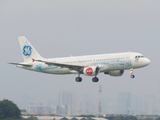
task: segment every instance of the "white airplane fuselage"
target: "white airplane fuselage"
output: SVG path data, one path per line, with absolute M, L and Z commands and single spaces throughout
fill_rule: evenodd
M 106 72 L 114 70 L 124 70 L 133 68 L 134 69 L 143 67 L 147 66 L 150 62 L 151 61 L 147 58 L 143 57 L 142 58 L 140 57 L 137 61 L 135 57 L 136 56 L 143 56 L 142 54 L 138 53 L 131 52 L 128 52 L 124 53 L 119 53 L 109 54 L 91 55 L 82 56 L 70 57 L 57 58 L 47 59 L 44 60 L 51 62 L 65 63 L 75 65 L 92 66 L 97 66 L 101 67 L 100 72 Z M 39 72 L 41 72 L 53 74 L 77 74 L 78 72 L 74 70 L 70 70 L 69 68 L 65 68 L 57 66 L 52 65 L 48 65 L 44 63 L 35 61 L 33 63 L 32 61 L 33 66 L 31 67 L 27 67 L 20 65 L 18 65 L 16 66 L 22 68 Z
M 94 82 L 98 82 L 98 80 L 97 75 L 101 72 L 103 72 L 112 76 L 122 76 L 124 71 L 125 70 L 130 69 L 131 77 L 132 78 L 136 77 L 133 74 L 133 69 L 144 67 L 150 64 L 150 60 L 142 55 L 142 54 L 134 52 L 128 52 L 120 53 L 106 54 L 92 55 L 68 57 L 58 58 L 46 59 L 40 56 L 40 55 L 29 42 L 25 37 L 19 37 L 19 41 L 24 61 L 25 62 L 19 63 L 10 63 L 16 65 L 17 67 L 25 69 L 44 73 L 55 74 L 78 74 L 78 76 L 76 79 L 77 83 L 82 81 L 82 79 L 79 74 L 83 74 L 89 76 L 96 76 L 91 80 Z

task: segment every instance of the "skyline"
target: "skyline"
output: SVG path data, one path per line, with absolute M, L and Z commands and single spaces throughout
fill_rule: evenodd
M 152 94 L 148 94 L 143 96 L 141 96 L 134 94 L 126 92 L 121 92 L 117 95 L 118 99 L 114 100 L 113 98 L 105 97 L 104 96 L 101 100 L 102 112 L 101 114 L 127 114 L 138 115 L 143 114 L 154 115 L 158 115 L 159 113 L 159 107 L 158 109 L 159 102 L 158 97 Z M 31 107 L 35 106 L 35 108 L 34 109 L 39 106 L 43 106 L 46 108 L 40 109 L 44 111 L 44 114 L 60 114 L 65 115 L 63 114 L 73 115 L 77 115 L 86 114 L 84 115 L 91 114 L 99 114 L 99 100 L 97 101 L 93 101 L 93 96 L 88 95 L 86 94 L 82 96 L 81 95 L 81 100 L 78 100 L 78 103 L 75 96 L 76 95 L 77 97 L 76 93 L 68 91 L 59 91 L 59 96 L 63 93 L 63 97 L 57 97 L 58 98 L 56 103 L 52 103 L 54 102 L 51 100 L 48 101 L 48 103 L 31 103 L 26 106 L 26 108 L 23 108 L 19 106 L 20 109 L 25 109 L 28 111 L 26 112 L 31 114 L 35 113 L 36 114 L 37 113 L 33 108 L 29 110 L 29 106 Z M 67 111 L 65 112 L 60 112 L 61 106 L 63 109 L 63 111 Z M 74 94 L 73 98 L 69 95 L 70 93 Z M 63 107 L 65 106 L 66 107 L 65 110 Z M 49 111 L 51 110 L 52 112 Z M 63 104 L 62 102 L 63 100 Z

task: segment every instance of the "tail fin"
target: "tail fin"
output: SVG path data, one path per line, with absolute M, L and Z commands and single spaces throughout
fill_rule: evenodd
M 20 36 L 22 37 L 18 37 L 20 46 L 22 53 L 24 61 L 25 62 L 32 62 L 33 61 L 34 63 L 34 59 L 38 59 L 39 60 L 43 59 L 39 54 L 29 42 L 24 36 Z

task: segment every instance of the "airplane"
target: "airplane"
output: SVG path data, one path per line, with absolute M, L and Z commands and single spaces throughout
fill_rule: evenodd
M 112 76 L 122 76 L 124 72 L 124 70 L 130 70 L 130 77 L 134 79 L 135 75 L 133 75 L 133 70 L 139 68 L 144 67 L 150 64 L 150 60 L 142 55 L 142 54 L 134 52 L 124 52 L 122 53 L 104 54 L 93 55 L 79 56 L 63 57 L 59 58 L 46 59 L 42 57 L 41 56 L 30 43 L 24 36 L 19 36 L 21 37 L 18 37 L 24 61 L 25 62 L 17 63 L 9 63 L 17 66 L 17 67 L 33 71 L 42 72 L 42 73 L 57 74 L 61 75 L 64 74 L 78 74 L 78 77 L 75 78 L 76 82 L 81 82 L 82 80 L 83 79 L 79 76 L 82 74 L 89 76 L 93 76 L 92 81 L 94 82 L 98 82 L 99 80 L 100 79 L 96 76 L 100 73 L 103 73 Z

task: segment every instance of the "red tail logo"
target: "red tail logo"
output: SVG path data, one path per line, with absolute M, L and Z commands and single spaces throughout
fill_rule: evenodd
M 88 75 L 92 75 L 93 71 L 93 69 L 92 68 L 88 68 L 87 67 L 86 72 Z
M 34 62 L 36 60 L 32 58 L 32 62 Z

